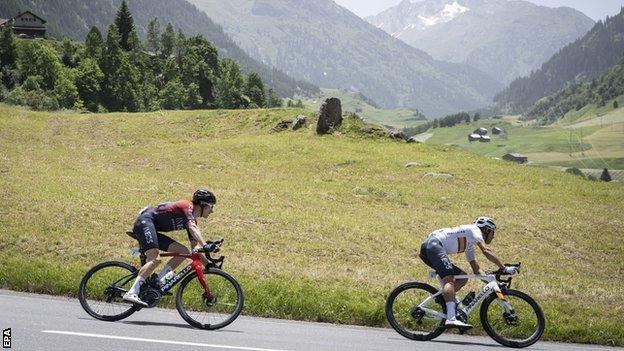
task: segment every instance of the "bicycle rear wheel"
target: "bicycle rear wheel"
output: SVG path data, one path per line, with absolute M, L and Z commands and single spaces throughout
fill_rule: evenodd
M 117 321 L 125 318 L 140 309 L 122 300 L 123 294 L 131 287 L 138 272 L 137 268 L 127 263 L 115 261 L 107 261 L 99 264 L 89 270 L 81 280 L 78 291 L 78 298 L 84 310 L 90 315 L 97 319 L 105 321 Z
M 414 340 L 424 341 L 434 339 L 444 332 L 444 324 L 446 313 L 446 307 L 441 295 L 434 299 L 427 304 L 419 307 L 425 300 L 438 292 L 438 290 L 427 284 L 416 282 L 409 282 L 401 285 L 394 289 L 387 298 L 385 310 L 389 324 L 400 334 L 405 337 Z
M 480 316 L 484 329 L 494 340 L 503 345 L 509 347 L 520 348 L 530 346 L 539 340 L 543 333 L 545 328 L 545 321 L 543 313 L 538 304 L 528 295 L 516 290 L 507 290 L 505 293 L 505 298 L 513 310 L 508 313 L 505 309 L 495 293 L 488 296 L 482 304 L 480 312 Z
M 197 272 L 190 273 L 182 282 L 176 293 L 176 307 L 183 319 L 196 328 L 212 330 L 222 328 L 233 322 L 240 314 L 243 307 L 244 299 L 242 290 L 238 282 L 231 275 L 217 268 L 210 268 L 205 274 L 205 279 L 207 284 L 215 299 L 209 302 L 204 296 L 204 290 L 197 278 Z

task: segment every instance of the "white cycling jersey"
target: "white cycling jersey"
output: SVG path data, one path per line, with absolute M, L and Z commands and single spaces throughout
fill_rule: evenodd
M 447 254 L 452 254 L 465 252 L 466 257 L 469 262 L 475 260 L 474 245 L 479 242 L 484 242 L 484 240 L 480 229 L 477 225 L 471 224 L 469 225 L 461 225 L 457 227 L 449 228 L 443 228 L 435 231 L 429 234 L 429 238 L 433 237 L 438 239 L 441 243 Z

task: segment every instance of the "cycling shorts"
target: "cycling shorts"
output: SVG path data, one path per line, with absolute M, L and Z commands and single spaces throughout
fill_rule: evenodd
M 451 262 L 440 240 L 436 238 L 431 237 L 421 245 L 420 254 L 419 256 L 426 265 L 434 269 L 441 278 L 452 275 L 457 275 L 466 274 L 465 272 Z

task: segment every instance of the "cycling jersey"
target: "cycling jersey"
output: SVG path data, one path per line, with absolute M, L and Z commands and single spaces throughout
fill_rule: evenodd
M 168 232 L 176 230 L 186 229 L 189 240 L 193 240 L 189 227 L 189 223 L 197 223 L 193 213 L 193 203 L 187 200 L 181 200 L 176 202 L 168 202 L 162 203 L 154 207 L 149 207 L 142 210 L 134 224 L 133 231 L 139 242 L 142 252 L 154 248 L 158 248 L 164 251 L 168 250 L 169 245 L 175 241 L 159 232 Z
M 447 254 L 452 254 L 465 252 L 468 262 L 475 260 L 474 246 L 476 243 L 484 241 L 480 228 L 473 224 L 469 225 L 462 225 L 452 228 L 443 228 L 435 231 L 429 234 L 429 238 L 435 238 L 439 240 Z

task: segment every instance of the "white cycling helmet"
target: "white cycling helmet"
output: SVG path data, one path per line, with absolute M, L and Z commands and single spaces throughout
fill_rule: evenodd
M 486 228 L 493 232 L 496 230 L 496 225 L 492 219 L 488 217 L 478 217 L 475 221 L 474 223 L 483 231 L 484 228 Z

